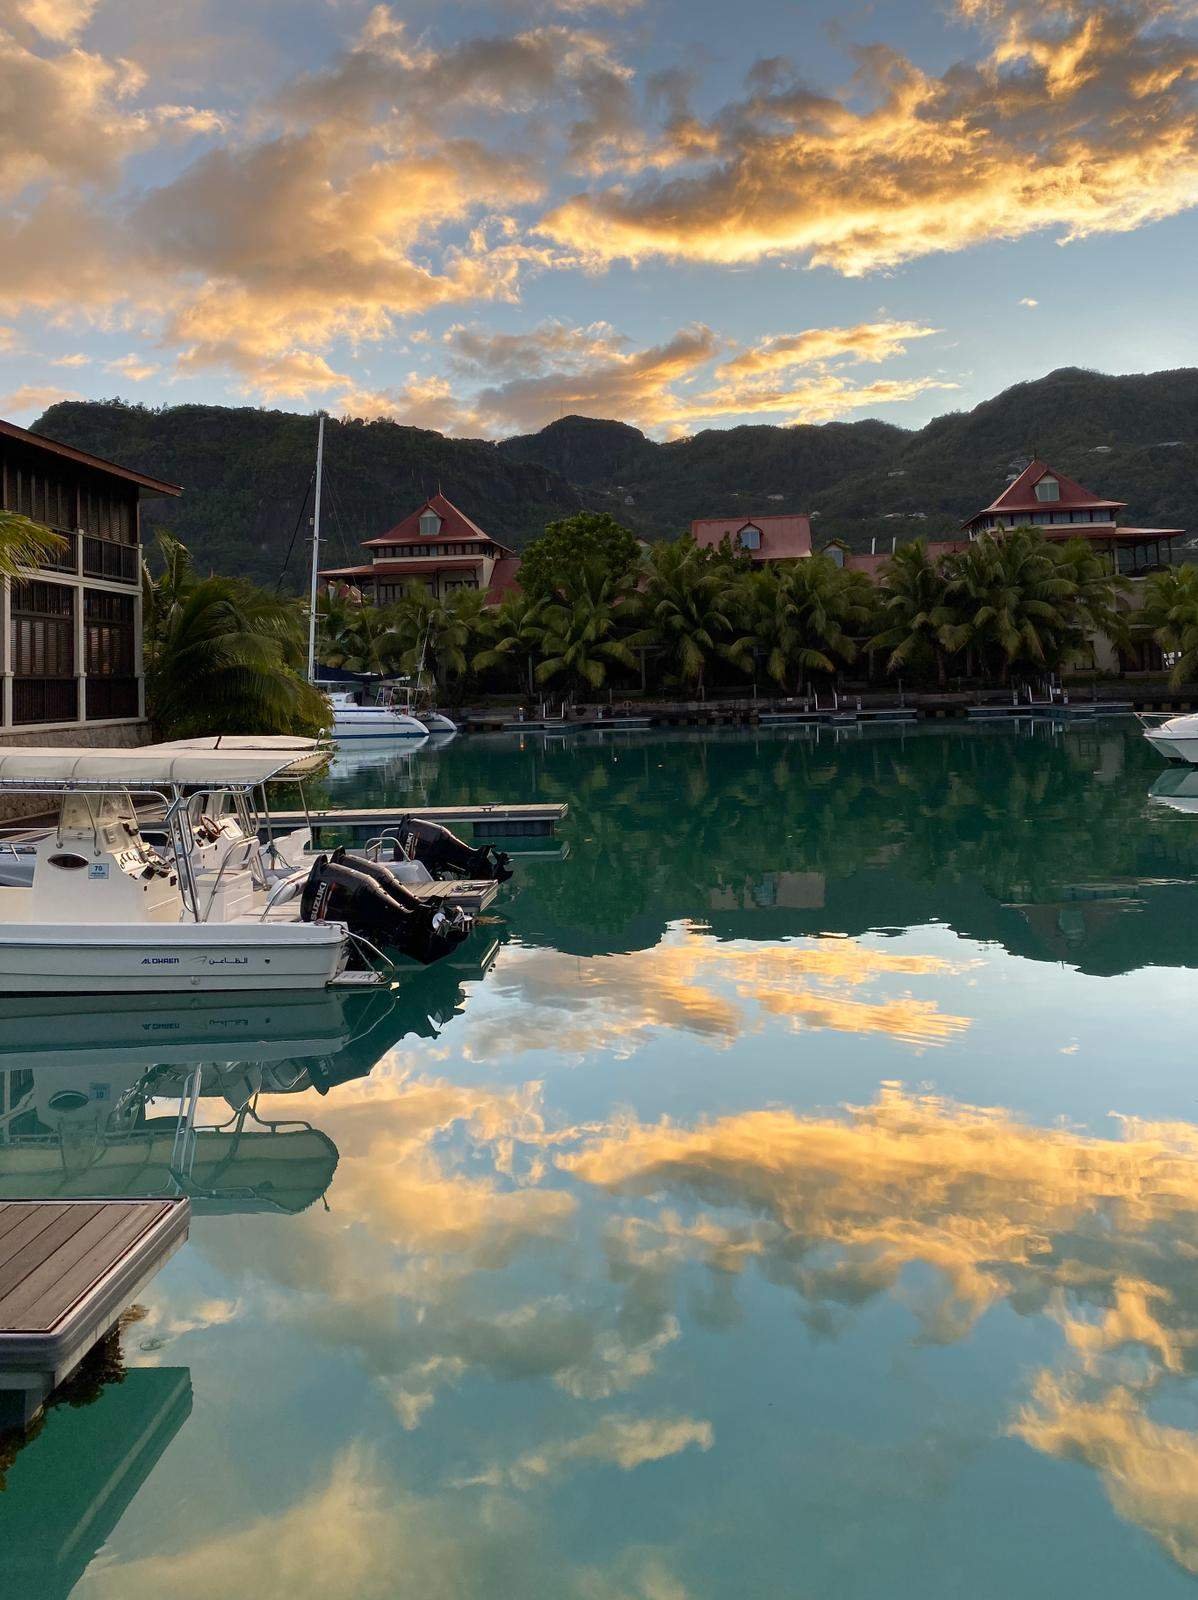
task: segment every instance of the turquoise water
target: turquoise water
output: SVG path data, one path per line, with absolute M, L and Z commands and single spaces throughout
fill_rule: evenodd
M 411 804 L 490 799 L 567 799 L 566 858 L 522 857 L 517 877 L 454 963 L 406 976 L 394 1004 L 369 996 L 201 1007 L 0 1008 L 0 1195 L 165 1193 L 182 1159 L 194 1206 L 191 1241 L 150 1285 L 122 1339 L 126 1374 L 79 1407 L 60 1406 L 8 1465 L 0 1506 L 0 1593 L 88 1599 L 534 1597 L 570 1600 L 1183 1595 L 1198 1572 L 1198 1112 L 1191 1022 L 1198 951 L 1198 820 L 1149 797 L 1163 770 L 1131 722 L 1041 727 L 464 739 L 330 777 L 330 800 Z M 174 1139 L 179 1097 L 198 1080 L 201 1129 L 180 1158 Z

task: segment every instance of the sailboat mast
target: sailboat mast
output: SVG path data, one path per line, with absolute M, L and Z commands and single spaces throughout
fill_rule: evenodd
M 316 672 L 317 599 L 322 487 L 325 417 L 322 412 L 319 417 L 315 481 L 315 491 L 310 582 L 310 606 L 308 652 L 308 682 L 315 682 Z

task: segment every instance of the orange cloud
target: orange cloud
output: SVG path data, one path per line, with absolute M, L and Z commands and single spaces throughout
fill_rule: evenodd
M 937 958 L 901 955 L 848 940 L 807 940 L 769 945 L 727 943 L 680 927 L 650 951 L 593 958 L 581 966 L 572 958 L 551 952 L 507 950 L 494 976 L 495 987 L 519 1006 L 504 1008 L 467 1030 L 466 1050 L 478 1060 L 497 1052 L 546 1048 L 582 1052 L 601 1049 L 627 1056 L 661 1027 L 688 1033 L 721 1048 L 760 1028 L 769 1016 L 785 1018 L 796 1028 L 889 1035 L 905 1044 L 921 1048 L 955 1039 L 969 1026 L 969 1018 L 941 1012 L 935 1002 L 902 995 L 863 999 L 853 992 L 863 986 L 918 976 L 936 976 L 958 970 Z
M 1053 229 L 1066 241 L 1105 231 L 1127 231 L 1191 207 L 1198 173 L 1198 111 L 1190 91 L 1198 71 L 1198 48 L 1182 35 L 1160 31 L 1159 21 L 1182 13 L 1147 0 L 1121 7 L 1024 9 L 966 1 L 962 9 L 993 35 L 989 50 L 976 65 L 958 64 L 936 79 L 896 52 L 879 47 L 862 49 L 851 99 L 814 95 L 775 62 L 751 76 L 748 95 L 703 126 L 710 152 L 701 170 L 578 194 L 545 216 L 544 232 L 594 262 L 667 256 L 729 264 L 787 252 L 853 277 L 932 253 Z M 694 137 L 688 122 L 684 155 L 694 157 Z

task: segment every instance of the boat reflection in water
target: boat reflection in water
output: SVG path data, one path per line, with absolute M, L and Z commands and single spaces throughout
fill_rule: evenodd
M 338 1149 L 327 1135 L 306 1120 L 260 1117 L 258 1097 L 328 1091 L 337 1084 L 364 1076 L 403 1037 L 433 1038 L 464 1003 L 463 982 L 481 977 L 494 959 L 496 944 L 465 959 L 443 963 L 388 992 L 280 996 L 111 998 L 62 1015 L 37 998 L 0 1002 L 0 1199 L 137 1198 L 186 1193 L 197 1214 L 262 1211 L 298 1214 L 325 1194 L 337 1166 Z

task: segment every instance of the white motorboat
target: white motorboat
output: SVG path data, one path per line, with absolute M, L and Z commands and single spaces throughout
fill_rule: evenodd
M 1170 760 L 1198 764 L 1198 714 L 1191 713 L 1171 717 L 1159 722 L 1151 722 L 1142 714 L 1140 718 L 1144 731 L 1144 736 L 1160 754 Z
M 245 797 L 293 767 L 291 750 L 153 749 L 138 750 L 0 749 L 0 794 L 44 795 L 59 803 L 58 823 L 35 842 L 30 886 L 0 888 L 0 995 L 313 989 L 382 982 L 374 968 L 355 969 L 350 960 L 363 945 L 342 921 L 306 917 L 301 895 L 303 872 L 293 872 L 284 885 L 270 882 L 256 839 L 229 840 L 211 819 L 196 818 L 196 795 Z M 143 835 L 133 795 L 160 806 L 168 853 L 162 854 Z M 196 853 L 196 837 L 211 832 L 206 855 Z
M 332 710 L 332 737 L 339 744 L 352 740 L 426 740 L 430 731 L 424 723 L 386 695 L 376 703 L 361 703 L 351 691 L 332 691 L 328 696 Z
M 226 745 L 216 739 L 188 740 L 136 750 L 0 749 L 0 791 L 57 797 L 60 812 L 55 826 L 31 841 L 34 859 L 25 882 L 10 867 L 0 890 L 0 994 L 221 992 L 375 985 L 391 962 L 377 944 L 427 965 L 444 957 L 467 937 L 473 924 L 469 911 L 494 894 L 493 884 L 439 883 L 416 861 L 387 866 L 342 852 L 306 858 L 312 835 L 306 826 L 275 838 L 266 807 L 266 787 L 274 781 L 296 782 L 328 761 L 328 749 L 314 740 L 244 737 Z

